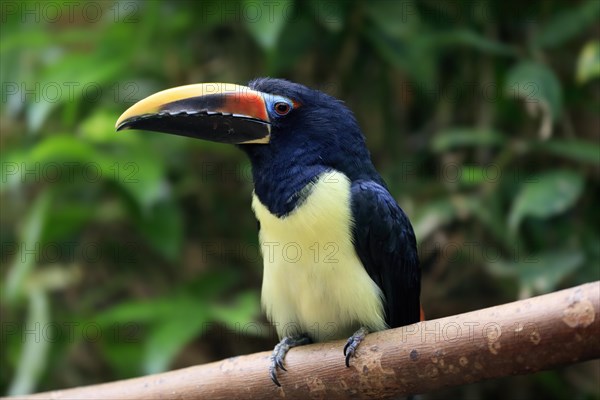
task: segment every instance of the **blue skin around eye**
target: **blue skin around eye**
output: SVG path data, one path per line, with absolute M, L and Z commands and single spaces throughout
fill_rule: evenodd
M 277 103 L 283 102 L 289 105 L 291 111 L 292 108 L 293 110 L 293 102 L 289 99 L 282 96 L 276 95 L 269 95 L 265 96 L 265 101 L 268 105 L 267 110 L 268 108 L 269 116 L 272 118 L 276 118 L 281 116 L 275 111 L 275 107 Z

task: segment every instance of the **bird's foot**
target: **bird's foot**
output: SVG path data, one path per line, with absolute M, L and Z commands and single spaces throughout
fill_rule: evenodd
M 366 327 L 362 327 L 354 333 L 348 340 L 344 348 L 345 362 L 347 367 L 349 367 L 349 362 L 351 357 L 355 355 L 356 350 L 362 341 L 369 332 L 369 331 Z
M 271 363 L 269 367 L 269 374 L 271 379 L 277 386 L 281 386 L 277 378 L 277 368 L 287 371 L 283 363 L 285 357 L 288 351 L 293 347 L 310 344 L 311 340 L 308 335 L 304 334 L 301 335 L 292 337 L 286 336 L 276 345 L 270 358 Z

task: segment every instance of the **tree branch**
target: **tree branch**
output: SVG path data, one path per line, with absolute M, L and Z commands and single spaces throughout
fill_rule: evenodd
M 270 380 L 267 372 L 270 352 L 262 352 L 169 372 L 98 385 L 36 394 L 27 399 L 198 399 L 209 398 L 220 399 L 243 398 L 256 399 L 283 397 L 290 399 L 321 398 L 376 398 L 430 392 L 440 388 L 467 384 L 487 379 L 519 374 L 525 374 L 600 357 L 600 281 L 529 299 L 368 335 L 359 348 L 350 368 L 345 367 L 342 352 L 344 340 L 295 348 L 286 357 L 287 372 L 280 372 L 279 379 L 283 388 L 277 388 Z

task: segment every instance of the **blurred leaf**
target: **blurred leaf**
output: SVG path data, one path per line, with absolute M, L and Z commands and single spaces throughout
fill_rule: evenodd
M 231 287 L 239 281 L 240 276 L 234 271 L 226 269 L 217 269 L 210 272 L 202 274 L 201 278 L 190 283 L 186 288 L 188 292 L 192 293 L 202 299 L 211 299 L 228 292 Z
M 365 11 L 371 21 L 375 24 L 389 37 L 395 39 L 402 39 L 415 33 L 420 21 L 418 11 L 413 0 L 382 1 L 378 0 L 364 3 Z
M 572 139 L 567 140 L 559 139 L 553 139 L 535 145 L 540 149 L 547 152 L 576 161 L 584 162 L 594 164 L 600 164 L 600 144 L 584 140 Z
M 260 311 L 258 295 L 256 291 L 248 291 L 239 294 L 231 304 L 223 305 L 214 304 L 214 302 L 208 303 L 206 308 L 199 307 L 200 304 L 197 299 L 189 297 L 180 297 L 172 304 L 171 311 L 165 319 L 161 320 L 160 324 L 153 329 L 146 344 L 146 350 L 143 370 L 147 373 L 157 373 L 168 369 L 173 360 L 188 343 L 194 338 L 201 335 L 208 326 L 209 322 L 222 322 L 232 329 L 236 329 L 242 332 L 256 332 L 252 329 L 245 329 L 249 323 L 256 323 L 254 318 Z
M 233 329 L 243 332 L 256 332 L 252 329 L 246 329 L 249 323 L 255 323 L 255 317 L 260 312 L 258 293 L 253 290 L 239 293 L 233 302 L 223 305 L 212 302 L 207 303 L 205 308 L 201 308 L 197 299 L 189 297 L 179 297 L 172 307 L 171 312 L 166 319 L 161 321 L 160 325 L 153 329 L 148 341 L 144 367 L 145 373 L 154 373 L 161 372 L 167 369 L 173 360 L 188 343 L 194 338 L 201 335 L 209 322 L 221 322 Z
M 467 187 L 476 186 L 484 182 L 489 181 L 487 176 L 488 172 L 485 168 L 477 166 L 471 165 L 462 165 L 460 172 L 460 184 Z
M 431 93 L 428 88 L 437 84 L 436 68 L 437 54 L 435 44 L 436 35 L 421 27 L 419 15 L 416 5 L 413 0 L 401 0 L 397 1 L 371 1 L 364 4 L 365 12 L 372 23 L 364 26 L 364 33 L 372 45 L 386 61 L 407 73 L 421 89 Z
M 0 193 L 5 191 L 16 190 L 24 181 L 23 173 L 25 172 L 24 167 L 24 160 L 26 160 L 29 153 L 22 148 L 6 149 L 2 148 L 3 153 L 0 153 L 1 160 L 0 165 L 1 170 L 0 183 Z
M 26 49 L 43 49 L 54 46 L 58 43 L 65 45 L 72 45 L 89 43 L 93 43 L 98 36 L 96 31 L 84 28 L 79 29 L 75 28 L 55 32 L 51 35 L 46 31 L 40 28 L 43 24 L 31 24 L 25 29 L 11 32 L 11 35 L 0 35 L 0 56 L 11 51 Z M 18 16 L 19 12 L 15 12 L 12 16 Z
M 518 53 L 515 47 L 488 38 L 474 31 L 466 29 L 455 29 L 440 33 L 436 38 L 436 44 L 447 47 L 448 46 L 463 46 L 472 48 L 490 54 L 508 56 L 514 56 Z
M 157 155 L 149 145 L 149 144 L 140 140 L 129 143 L 119 140 L 120 147 L 109 154 L 112 158 L 111 163 L 105 167 L 106 175 L 120 186 L 125 192 L 129 194 L 140 207 L 140 211 L 143 213 L 149 212 L 152 206 L 170 196 L 169 189 L 165 181 L 166 167 L 161 156 Z
M 29 169 L 33 167 L 41 171 L 47 168 L 59 168 L 59 176 L 71 181 L 70 177 L 74 169 L 78 168 L 85 169 L 83 174 L 89 182 L 96 182 L 105 179 L 114 181 L 128 193 L 145 212 L 154 204 L 167 196 L 167 188 L 164 180 L 165 166 L 161 157 L 157 156 L 147 143 L 131 138 L 118 139 L 120 147 L 109 151 L 102 150 L 91 145 L 82 140 L 78 140 L 69 135 L 56 135 L 48 138 L 39 143 L 31 152 L 30 159 L 25 162 Z
M 285 25 L 293 14 L 293 6 L 294 4 L 292 0 L 282 0 L 268 4 L 264 4 L 251 0 L 244 0 L 242 7 L 245 13 L 243 20 L 248 31 L 251 35 L 262 48 L 267 51 L 274 49 L 281 33 Z
M 120 58 L 110 57 L 102 52 L 95 52 L 92 57 L 84 53 L 69 53 L 45 69 L 40 79 L 40 87 L 46 89 L 41 92 L 41 97 L 56 103 L 78 102 L 82 96 L 84 100 L 92 103 L 98 101 L 107 83 L 116 81 L 121 71 L 125 69 L 124 64 L 128 61 Z M 73 80 L 75 75 L 77 79 Z
M 583 84 L 595 78 L 600 77 L 600 41 L 589 41 L 583 48 L 577 61 L 576 80 L 579 84 Z
M 29 105 L 27 109 L 27 120 L 29 129 L 34 133 L 39 130 L 52 110 L 59 105 L 67 104 L 75 110 L 82 104 L 92 102 L 99 102 L 107 82 L 113 80 L 120 72 L 125 61 L 121 59 L 108 59 L 102 55 L 93 57 L 81 54 L 75 54 L 62 58 L 51 66 L 45 69 L 42 77 L 37 80 L 36 85 L 37 90 L 35 96 L 29 97 Z M 75 81 L 73 76 L 78 76 Z
M 13 264 L 9 270 L 6 285 L 6 297 L 9 302 L 17 299 L 22 293 L 24 283 L 34 266 L 40 247 L 40 237 L 47 221 L 51 204 L 54 196 L 52 190 L 46 189 L 35 200 L 29 211 L 21 228 L 19 245 L 20 245 L 29 252 L 33 251 L 33 254 L 29 253 L 24 257 L 15 257 Z
M 315 0 L 310 0 L 308 3 L 315 17 L 320 24 L 330 31 L 337 33 L 343 30 L 348 4 L 348 2 L 338 2 Z M 296 31 L 299 32 L 303 32 L 307 34 L 311 32 L 311 30 Z
M 18 49 L 22 46 L 29 46 L 30 48 L 43 47 L 51 45 L 54 39 L 41 29 L 24 29 L 17 32 L 13 32 L 11 35 L 2 35 L 0 38 L 0 56 L 11 51 Z
M 534 38 L 532 45 L 542 47 L 552 47 L 560 45 L 572 38 L 582 33 L 591 25 L 598 21 L 600 17 L 600 2 L 596 0 L 590 0 L 576 7 L 560 10 L 550 21 L 543 25 L 539 32 Z
M 46 332 L 49 326 L 50 317 L 48 301 L 46 293 L 40 289 L 36 289 L 29 292 L 29 308 L 25 328 L 23 328 L 37 333 L 33 335 L 23 333 L 24 343 L 16 372 L 12 380 L 8 393 L 9 396 L 30 394 L 35 390 L 39 377 L 45 369 L 47 361 L 47 354 L 51 341 L 37 336 L 41 332 Z
M 163 297 L 147 300 L 130 301 L 121 303 L 97 315 L 94 321 L 102 325 L 106 325 L 129 322 L 133 321 L 147 323 L 155 322 L 167 318 L 172 312 L 174 307 L 174 303 L 178 297 L 189 297 L 193 294 L 196 304 L 202 304 L 213 300 L 220 295 L 228 291 L 236 281 L 237 276 L 226 270 L 220 270 L 204 274 L 199 278 L 178 289 L 172 293 Z
M 173 302 L 170 314 L 152 329 L 147 341 L 145 355 L 143 363 L 145 373 L 149 374 L 161 372 L 167 370 L 173 359 L 188 342 L 199 334 L 209 320 L 208 314 L 199 306 L 198 302 L 191 298 L 184 297 L 180 297 Z
M 68 266 L 58 263 L 52 263 L 51 265 L 40 268 L 35 271 L 27 283 L 27 288 L 30 290 L 43 290 L 46 292 L 60 290 L 72 285 L 80 280 L 82 273 L 76 264 L 72 264 Z
M 433 139 L 431 143 L 432 150 L 439 153 L 463 147 L 471 146 L 478 147 L 489 147 L 504 144 L 504 137 L 499 133 L 495 131 L 472 128 L 454 128 L 439 132 Z
M 227 270 L 205 274 L 199 279 L 173 293 L 157 299 L 124 303 L 118 305 L 95 317 L 93 321 L 105 327 L 123 324 L 144 323 L 149 325 L 149 334 L 145 346 L 143 368 L 145 373 L 153 373 L 163 371 L 168 368 L 173 359 L 178 355 L 182 348 L 194 338 L 200 335 L 208 322 L 222 322 L 230 326 L 249 323 L 258 312 L 259 304 L 257 293 L 253 291 L 240 293 L 233 301 L 226 304 L 218 304 L 217 298 L 227 293 L 236 280 L 237 275 L 230 274 Z
M 516 260 L 489 260 L 487 264 L 488 271 L 497 276 L 514 276 L 518 277 L 521 288 L 521 292 L 527 295 L 547 293 L 556 289 L 558 284 L 568 275 L 577 269 L 584 262 L 584 254 L 579 250 L 556 250 L 530 255 L 518 254 Z
M 567 170 L 555 170 L 540 175 L 532 181 L 524 184 L 514 200 L 508 220 L 508 224 L 513 235 L 517 230 L 523 218 L 529 216 L 533 216 L 539 218 L 545 218 L 562 213 L 574 204 L 580 196 L 584 186 L 584 178 L 578 173 Z
M 56 107 L 56 103 L 48 101 L 41 96 L 37 101 L 33 102 L 27 109 L 26 114 L 27 125 L 30 131 L 31 132 L 36 133 L 40 130 L 46 119 L 50 115 L 51 111 Z
M 535 112 L 539 112 L 544 113 L 549 112 L 551 119 L 555 121 L 559 118 L 562 112 L 562 91 L 560 83 L 555 74 L 545 65 L 529 61 L 524 61 L 513 67 L 508 73 L 504 87 L 506 92 L 509 97 L 523 99 L 527 107 Z
M 182 238 L 183 224 L 182 217 L 179 208 L 172 202 L 161 202 L 156 204 L 147 212 L 142 214 L 140 219 L 137 224 L 141 234 L 149 241 L 151 245 L 170 261 L 175 261 L 179 259 L 183 236 Z
M 289 21 L 285 26 L 281 35 L 286 39 L 278 41 L 276 54 L 269 58 L 271 68 L 276 73 L 287 70 L 296 66 L 305 55 L 313 48 L 312 44 L 318 39 L 318 32 L 313 22 L 306 17 L 299 16 Z M 227 151 L 230 146 L 222 146 L 218 146 L 218 151 Z M 320 4 L 331 4 L 328 2 L 316 1 Z M 304 32 L 304 35 L 298 35 L 297 32 Z
M 444 225 L 452 221 L 456 215 L 456 210 L 450 199 L 444 199 L 436 200 L 426 204 L 421 207 L 417 216 L 413 220 L 413 224 L 415 235 L 420 242 L 427 238 L 434 231 Z
M 104 167 L 109 163 L 93 147 L 83 141 L 77 139 L 70 135 L 64 134 L 58 134 L 46 138 L 37 144 L 31 151 L 28 162 L 30 168 L 37 164 L 42 164 L 35 167 L 41 170 L 44 168 L 44 164 L 48 164 L 52 163 L 58 167 L 72 167 L 70 168 L 80 167 L 88 163 L 98 163 L 100 168 Z
M 96 315 L 94 321 L 102 325 L 107 325 L 122 322 L 129 322 L 133 321 L 140 322 L 151 322 L 162 319 L 170 312 L 171 304 L 168 300 L 158 299 L 145 300 L 122 302 L 103 312 Z
M 94 151 L 85 145 L 72 140 L 67 144 L 63 141 L 64 137 L 55 137 L 43 141 L 27 155 L 22 154 L 21 163 L 17 164 L 18 173 L 9 178 L 16 178 L 15 183 L 47 184 L 47 190 L 52 191 L 53 195 L 51 212 L 48 212 L 43 228 L 38 237 L 38 242 L 42 245 L 63 240 L 74 233 L 94 216 L 96 208 L 92 203 L 95 199 L 94 190 L 90 190 L 90 185 L 99 180 L 96 176 L 97 171 L 94 167 L 91 173 L 86 173 L 84 165 L 89 165 L 89 161 L 81 162 Z
M 108 363 L 119 379 L 124 379 L 136 377 L 144 373 L 140 363 L 144 356 L 144 347 L 139 344 L 143 329 L 141 325 L 133 323 L 124 323 L 105 328 L 107 333 L 100 344 L 102 351 L 102 355 L 107 359 Z
M 96 208 L 92 202 L 85 202 L 80 199 L 67 200 L 58 195 L 51 213 L 48 216 L 46 225 L 40 239 L 40 243 L 55 243 L 68 238 L 79 230 L 94 217 Z
M 372 46 L 379 52 L 384 59 L 392 65 L 402 69 L 406 73 L 407 73 L 419 88 L 426 93 L 436 93 L 435 89 L 437 84 L 436 63 L 438 54 L 433 46 L 432 35 L 424 33 L 405 39 L 398 39 L 388 36 L 382 30 L 375 28 L 367 30 L 365 33 Z
M 123 137 L 130 138 L 135 138 L 135 135 L 126 135 L 115 133 L 115 122 L 118 118 L 119 114 L 110 112 L 104 109 L 101 109 L 90 116 L 81 123 L 79 129 L 81 132 L 81 137 L 86 140 L 101 143 L 112 142 Z
M 242 332 L 256 332 L 251 329 L 245 329 L 248 324 L 255 324 L 257 315 L 260 315 L 260 299 L 257 291 L 253 290 L 249 290 L 238 294 L 232 303 L 226 305 L 215 305 L 210 309 L 214 319 L 222 322 L 232 329 L 241 329 Z
M 508 248 L 514 248 L 519 245 L 514 238 L 510 238 L 507 232 L 505 220 L 505 213 L 500 199 L 494 194 L 486 197 L 482 197 L 477 194 L 466 196 L 465 206 L 474 217 L 486 227 L 488 232 L 492 234 L 496 240 Z

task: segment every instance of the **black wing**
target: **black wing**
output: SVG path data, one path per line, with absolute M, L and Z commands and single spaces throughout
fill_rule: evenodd
M 385 298 L 386 323 L 392 328 L 414 323 L 420 321 L 420 271 L 415 236 L 409 219 L 386 189 L 375 181 L 354 181 L 351 188 L 352 215 L 354 220 L 353 231 L 353 239 L 356 252 L 372 280 L 381 288 Z

